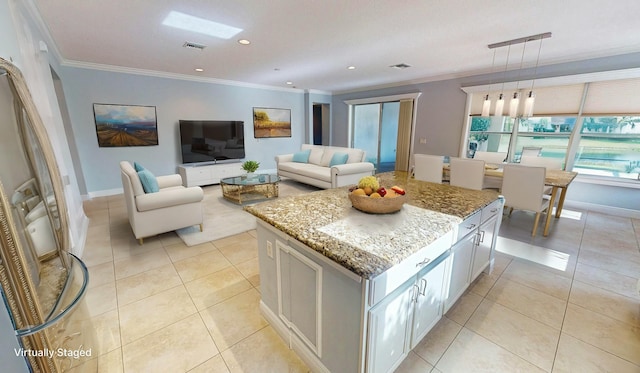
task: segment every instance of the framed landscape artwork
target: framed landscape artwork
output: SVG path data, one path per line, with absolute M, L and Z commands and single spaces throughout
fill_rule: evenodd
M 93 105 L 97 136 L 99 147 L 116 147 L 147 146 L 158 145 L 156 110 L 155 106 L 114 105 L 112 104 L 98 104 L 94 103 Z
M 261 138 L 286 137 L 291 137 L 291 110 L 289 109 L 265 108 L 255 107 L 253 108 L 254 128 L 254 138 Z

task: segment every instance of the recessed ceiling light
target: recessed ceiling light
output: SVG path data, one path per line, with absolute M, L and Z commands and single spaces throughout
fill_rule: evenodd
M 350 70 L 354 70 L 357 68 L 354 66 L 348 66 L 347 69 Z
M 249 40 L 245 39 L 242 39 L 238 40 L 238 43 L 242 45 L 249 45 L 251 42 Z
M 195 71 L 198 72 L 202 72 L 205 70 L 202 68 L 195 68 Z
M 223 39 L 228 39 L 238 34 L 242 29 L 223 24 L 175 11 L 171 11 L 163 21 L 162 24 L 168 26 L 180 29 L 199 33 Z
M 287 81 L 286 83 L 287 85 L 291 85 L 294 83 L 290 81 Z

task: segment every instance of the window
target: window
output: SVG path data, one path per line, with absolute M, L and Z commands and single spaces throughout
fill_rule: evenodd
M 574 128 L 576 121 L 576 117 L 532 117 L 528 118 L 518 118 L 518 130 L 514 152 L 513 160 L 519 160 L 523 147 L 536 147 L 541 148 L 540 156 L 560 159 L 565 160 L 571 134 Z
M 475 151 L 502 152 L 507 152 L 509 147 L 514 121 L 511 117 L 473 117 L 471 120 L 471 126 L 469 138 L 469 145 L 466 157 L 473 158 Z
M 584 117 L 574 161 L 574 171 L 584 174 L 608 176 L 630 179 L 640 179 L 640 116 L 611 116 L 607 117 Z

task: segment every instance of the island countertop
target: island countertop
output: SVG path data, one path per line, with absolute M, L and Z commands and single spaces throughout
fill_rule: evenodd
M 377 276 L 450 231 L 466 218 L 497 199 L 499 194 L 494 191 L 479 191 L 414 180 L 406 172 L 394 171 L 375 175 L 382 186 L 389 187 L 397 185 L 405 189 L 408 198 L 401 211 L 393 214 L 376 215 L 364 213 L 352 208 L 348 195 L 348 187 L 324 190 L 296 196 L 285 197 L 248 206 L 243 209 L 360 276 L 367 279 Z

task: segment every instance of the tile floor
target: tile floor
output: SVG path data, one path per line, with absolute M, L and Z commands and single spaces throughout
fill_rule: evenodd
M 635 289 L 640 273 L 640 220 L 616 217 L 590 212 L 572 212 L 566 207 L 562 218 L 555 221 L 550 236 L 531 239 L 532 216 L 515 211 L 510 219 L 503 219 L 494 271 L 489 275 L 482 274 L 457 303 L 397 369 L 401 372 L 640 372 L 640 297 Z M 131 372 L 307 372 L 308 368 L 284 343 L 259 313 L 259 280 L 255 231 L 248 232 L 188 248 L 173 232 L 148 239 L 140 247 L 131 233 L 122 196 L 112 196 L 86 201 L 85 210 L 91 221 L 83 259 L 89 268 L 91 280 L 85 302 L 97 338 L 94 348 L 96 358 L 76 367 L 71 371 Z

